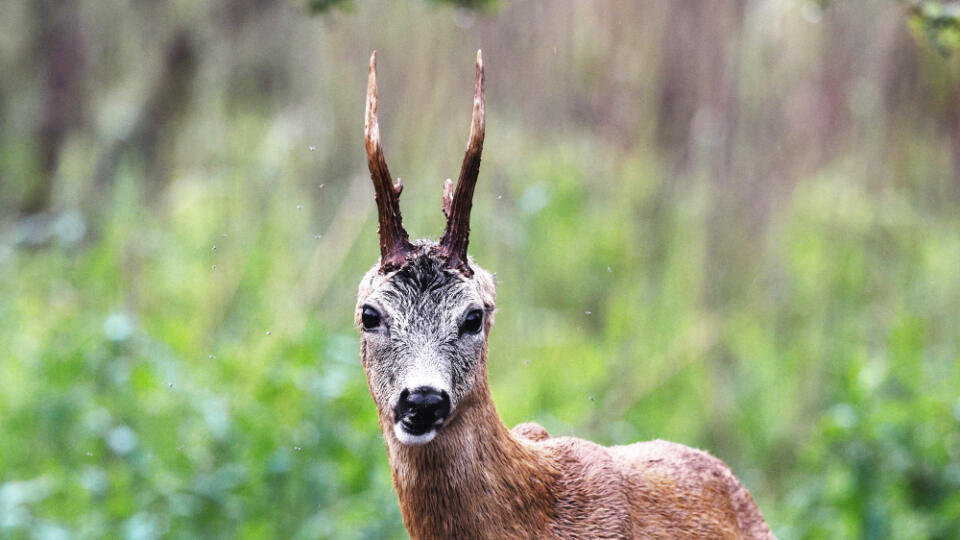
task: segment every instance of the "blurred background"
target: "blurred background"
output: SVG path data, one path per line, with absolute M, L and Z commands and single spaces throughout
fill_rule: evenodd
M 716 0 L 657 2 L 583 1 L 179 0 L 175 1 L 13 0 L 0 6 L 0 538 L 405 538 L 383 444 L 362 370 L 353 318 L 357 283 L 378 256 L 375 206 L 361 139 L 368 56 L 378 49 L 381 129 L 390 171 L 404 179 L 404 224 L 415 238 L 441 234 L 441 182 L 457 175 L 470 121 L 475 49 L 483 48 L 487 75 L 487 138 L 473 216 L 470 253 L 501 282 L 489 371 L 495 400 L 506 425 L 535 420 L 555 435 L 576 435 L 611 445 L 661 437 L 708 450 L 728 462 L 752 493 L 779 538 L 960 538 L 960 72 L 957 4 L 894 1 Z

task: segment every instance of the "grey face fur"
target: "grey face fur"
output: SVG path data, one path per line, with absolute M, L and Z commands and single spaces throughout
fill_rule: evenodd
M 414 244 L 416 253 L 397 271 L 381 274 L 377 264 L 366 274 L 360 285 L 355 320 L 362 333 L 361 354 L 369 386 L 377 406 L 384 431 L 391 431 L 401 443 L 411 445 L 426 444 L 439 434 L 445 425 L 456 420 L 458 407 L 486 376 L 485 364 L 487 340 L 494 316 L 495 284 L 489 273 L 469 262 L 474 275 L 468 277 L 445 266 L 445 261 L 436 254 L 437 246 L 433 241 L 419 241 Z M 442 423 L 421 434 L 411 434 L 393 414 L 404 390 L 409 392 L 422 387 L 430 387 L 448 394 L 451 410 Z M 465 318 L 474 309 L 482 312 L 482 328 L 478 333 L 463 332 Z M 362 320 L 364 308 L 371 308 L 379 314 L 380 324 L 373 328 L 366 328 Z

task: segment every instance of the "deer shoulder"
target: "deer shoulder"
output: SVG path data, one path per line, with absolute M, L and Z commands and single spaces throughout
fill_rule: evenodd
M 658 440 L 621 446 L 606 447 L 573 437 L 552 438 L 544 428 L 533 422 L 517 425 L 511 432 L 523 443 L 542 452 L 545 460 L 554 463 L 561 472 L 555 493 L 558 519 L 551 529 L 556 537 L 571 538 L 773 538 L 753 500 L 724 462 L 706 452 L 668 441 Z

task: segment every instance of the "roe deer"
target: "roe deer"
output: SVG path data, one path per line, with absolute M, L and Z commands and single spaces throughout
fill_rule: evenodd
M 361 357 L 368 384 L 376 405 L 404 523 L 412 539 L 525 538 L 774 538 L 752 497 L 722 461 L 702 451 L 662 440 L 608 448 L 573 437 L 552 438 L 539 424 L 522 424 L 510 431 L 500 422 L 487 383 L 487 339 L 494 321 L 495 280 L 467 256 L 469 219 L 484 137 L 484 75 L 481 54 L 478 50 L 472 122 L 467 147 L 455 193 L 449 180 L 444 184 L 442 204 L 448 223 L 439 243 L 427 240 L 411 242 L 402 225 L 398 200 L 403 185 L 390 176 L 380 142 L 377 112 L 376 52 L 370 58 L 365 120 L 365 144 L 379 215 L 380 261 L 362 279 L 354 318 L 362 333 Z

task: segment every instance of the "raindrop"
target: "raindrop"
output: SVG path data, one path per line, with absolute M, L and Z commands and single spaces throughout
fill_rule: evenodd
M 266 330 L 266 334 L 267 336 L 271 335 L 271 331 L 268 330 L 267 332 Z

